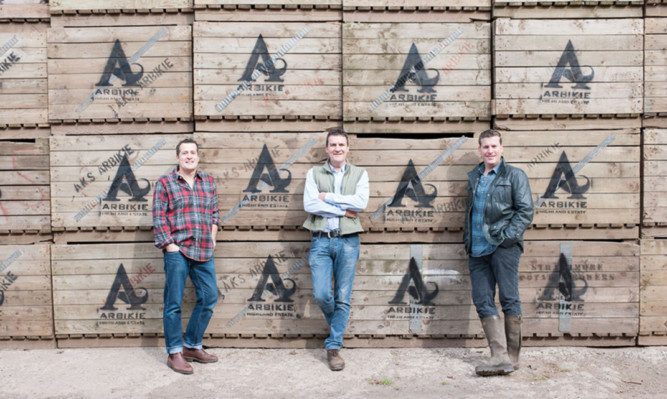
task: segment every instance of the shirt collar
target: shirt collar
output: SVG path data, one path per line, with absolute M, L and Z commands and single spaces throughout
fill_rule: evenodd
M 176 179 L 182 178 L 182 177 L 178 172 L 178 165 L 173 168 L 171 173 L 175 176 Z M 202 179 L 202 176 L 200 170 L 196 170 L 195 174 L 195 178 L 199 178 Z
M 500 161 L 489 173 L 489 174 L 492 173 L 497 175 L 500 168 L 504 161 L 504 160 L 502 157 Z M 479 170 L 480 174 L 484 175 L 485 166 L 483 162 L 479 165 Z
M 327 160 L 327 163 L 331 172 L 334 174 L 338 173 L 342 173 L 344 174 L 348 166 L 347 161 L 344 165 L 340 170 L 339 172 L 336 172 L 332 165 Z

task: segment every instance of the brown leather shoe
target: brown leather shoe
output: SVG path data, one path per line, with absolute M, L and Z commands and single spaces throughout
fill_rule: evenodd
M 194 349 L 183 347 L 183 355 L 186 361 L 195 361 L 201 363 L 213 363 L 218 361 L 218 357 L 216 355 L 210 354 L 206 352 L 202 349 Z
M 345 363 L 342 357 L 341 358 L 338 349 L 327 350 L 327 357 L 330 369 L 333 371 L 340 371 L 344 369 Z
M 193 374 L 193 367 L 187 362 L 182 353 L 169 354 L 167 362 L 168 367 L 177 372 L 183 374 Z

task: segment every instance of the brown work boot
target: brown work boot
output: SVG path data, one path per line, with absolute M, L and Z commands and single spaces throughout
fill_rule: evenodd
M 522 344 L 522 336 L 521 331 L 522 317 L 521 315 L 515 316 L 509 315 L 505 315 L 505 331 L 507 342 L 507 350 L 514 369 L 517 370 L 520 366 L 520 362 L 519 358 Z
M 186 361 L 195 361 L 201 363 L 213 363 L 218 361 L 218 357 L 216 355 L 210 354 L 206 352 L 202 349 L 194 349 L 183 347 L 183 355 Z
M 169 354 L 167 362 L 168 367 L 177 372 L 183 374 L 193 374 L 193 369 L 191 365 L 186 361 L 182 353 L 178 352 L 180 353 Z
M 327 350 L 327 357 L 330 369 L 333 371 L 340 371 L 344 369 L 345 365 L 344 360 L 340 357 L 338 349 Z
M 484 364 L 476 367 L 475 371 L 477 375 L 483 376 L 506 375 L 514 371 L 508 353 L 506 345 L 505 329 L 502 320 L 497 316 L 492 316 L 481 319 L 482 324 L 491 352 L 491 358 Z

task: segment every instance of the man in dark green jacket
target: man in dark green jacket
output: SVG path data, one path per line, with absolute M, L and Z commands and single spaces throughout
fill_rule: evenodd
M 521 344 L 521 304 L 519 296 L 519 262 L 523 247 L 523 233 L 533 219 L 533 201 L 528 179 L 523 171 L 504 162 L 501 134 L 494 130 L 487 130 L 480 134 L 478 150 L 483 161 L 469 173 L 468 194 L 464 235 L 465 250 L 469 257 L 469 266 L 472 289 L 472 297 L 491 350 L 491 357 L 486 364 L 476 367 L 476 373 L 483 376 L 508 374 L 518 367 Z M 494 301 L 496 284 L 498 286 L 499 298 L 505 318 L 504 328 Z

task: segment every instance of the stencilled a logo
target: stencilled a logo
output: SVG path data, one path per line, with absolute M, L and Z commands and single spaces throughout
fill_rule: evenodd
M 291 183 L 291 172 L 285 169 L 280 171 L 277 169 L 266 144 L 264 144 L 251 178 L 247 187 L 243 192 L 257 193 L 262 191 L 257 186 L 262 182 L 274 188 L 269 192 L 276 193 L 286 193 L 289 191 L 285 188 Z M 281 171 L 287 172 L 286 176 L 282 178 L 279 176 Z M 263 173 L 265 169 L 267 172 Z
M 404 301 L 406 292 L 414 299 L 415 303 L 425 306 L 433 306 L 432 300 L 439 294 L 439 288 L 436 282 L 428 282 L 434 287 L 430 292 L 427 288 L 427 284 L 424 281 L 415 259 L 411 257 L 409 265 L 409 271 L 405 274 L 394 298 L 388 303 L 395 305 L 407 305 L 408 303 Z
M 565 151 L 563 151 L 558 162 L 558 164 L 552 176 L 548 186 L 542 198 L 559 198 L 554 194 L 558 188 L 570 194 L 569 199 L 585 199 L 584 194 L 590 188 L 591 182 L 588 177 L 582 175 L 581 177 L 587 181 L 580 186 L 577 180 Z
M 136 293 L 134 288 L 129 279 L 123 264 L 120 264 L 105 303 L 101 310 L 118 310 L 114 305 L 117 299 L 119 299 L 129 305 L 130 305 L 129 310 L 145 310 L 145 308 L 141 306 L 148 301 L 148 291 L 144 288 L 138 287 L 137 289 L 143 291 L 143 295 L 139 296 Z
M 108 86 L 112 85 L 109 81 L 112 75 L 125 82 L 122 86 L 127 86 L 140 87 L 138 81 L 142 78 L 144 70 L 143 66 L 138 63 L 131 64 L 137 66 L 141 69 L 133 74 L 131 65 L 130 65 L 120 42 L 118 39 L 116 39 L 102 76 L 96 86 Z
M 266 77 L 265 81 L 270 82 L 283 82 L 282 75 L 285 74 L 287 68 L 287 64 L 282 58 L 278 58 L 274 61 L 272 61 L 265 42 L 262 35 L 259 34 L 250 58 L 243 74 L 239 81 L 253 81 L 252 76 L 253 73 L 256 69 Z M 281 68 L 276 68 L 276 62 L 279 61 L 283 64 Z
M 144 178 L 142 180 L 146 183 L 145 187 L 141 188 L 138 183 L 126 154 L 124 154 L 117 171 L 109 191 L 104 201 L 120 201 L 117 197 L 119 189 L 121 191 L 132 197 L 128 201 L 137 202 L 147 202 L 147 198 L 143 198 L 150 192 L 151 186 L 150 181 Z
M 427 194 L 415 168 L 413 161 L 410 159 L 402 177 L 392 201 L 388 206 L 391 207 L 406 207 L 402 204 L 404 196 L 406 196 L 417 203 L 416 207 L 423 207 L 434 208 L 431 204 L 437 196 L 437 188 L 431 184 L 426 184 L 426 186 L 430 186 L 432 190 L 430 194 Z
M 292 296 L 296 291 L 296 283 L 291 279 L 287 278 L 284 280 L 292 283 L 291 288 L 287 289 L 276 267 L 272 257 L 269 255 L 265 263 L 265 265 L 260 278 L 252 296 L 248 301 L 253 302 L 266 302 L 262 297 L 265 289 L 277 297 L 274 302 L 293 302 Z M 272 279 L 270 283 L 268 282 L 269 278 Z
M 429 77 L 418 50 L 415 44 L 413 43 L 410 48 L 409 52 L 398 79 L 395 84 L 392 91 L 397 92 L 395 91 L 407 92 L 405 85 L 408 81 L 412 81 L 415 85 L 420 86 L 419 93 L 433 93 L 436 91 L 432 88 L 439 82 L 439 71 L 434 68 L 427 69 L 436 73 L 434 77 Z
M 548 83 L 542 85 L 543 88 L 552 89 L 543 91 L 540 97 L 541 102 L 554 103 L 588 104 L 590 100 L 591 89 L 588 85 L 593 79 L 595 74 L 594 69 L 590 66 L 585 66 L 590 69 L 589 75 L 584 74 L 580 65 L 573 45 L 571 40 L 569 40 Z M 571 89 L 562 90 L 561 81 L 564 78 L 574 84 Z
M 587 66 L 592 72 L 588 75 L 584 75 L 581 68 L 572 42 L 569 40 L 565 48 L 548 84 L 544 87 L 555 88 L 562 88 L 560 82 L 563 77 L 575 84 L 572 88 L 591 90 L 587 83 L 591 82 L 594 76 L 594 71 L 591 66 Z

